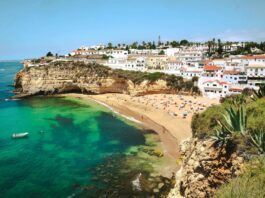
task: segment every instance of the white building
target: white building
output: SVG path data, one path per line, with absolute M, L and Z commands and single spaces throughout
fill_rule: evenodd
M 176 54 L 180 52 L 180 48 L 168 48 L 163 50 L 165 53 L 165 55 L 170 57 L 171 56 L 176 56 Z
M 135 55 L 144 55 L 142 56 L 151 55 L 158 55 L 161 50 L 155 49 L 130 49 L 130 54 Z
M 265 84 L 265 65 L 250 65 L 246 68 L 248 79 L 248 84 L 251 86 L 257 86 L 261 84 Z
M 205 96 L 211 98 L 217 98 L 217 99 L 231 95 L 238 94 L 242 93 L 242 92 L 245 87 L 246 86 L 236 85 L 224 81 L 216 80 L 205 81 L 201 86 L 200 89 L 204 97 Z
M 182 67 L 180 70 L 180 74 L 183 78 L 188 79 L 192 79 L 194 77 L 201 77 L 202 73 L 202 70 L 198 69 L 194 69 L 187 67 Z
M 240 72 L 233 70 L 227 70 L 223 71 L 223 77 L 222 79 L 226 82 L 236 85 L 246 85 L 247 83 L 247 77 L 246 73 Z
M 216 80 L 208 80 L 210 81 L 206 81 L 201 84 L 200 89 L 204 97 L 205 96 L 211 98 L 217 98 L 226 97 L 224 96 L 228 95 L 229 89 L 229 84 L 227 82 Z
M 146 60 L 144 57 L 131 57 L 127 59 L 110 58 L 104 65 L 105 65 L 114 69 L 132 70 L 133 71 L 143 71 L 141 72 L 147 71 Z
M 72 55 L 70 56 L 80 55 L 84 56 L 99 55 L 106 55 L 114 58 L 118 58 L 127 59 L 128 55 L 128 51 L 126 50 L 110 49 L 97 50 L 93 49 L 88 49 L 85 47 L 84 47 L 77 49 L 70 53 Z

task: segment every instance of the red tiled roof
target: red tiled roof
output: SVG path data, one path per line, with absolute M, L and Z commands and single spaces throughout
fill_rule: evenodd
M 231 70 L 227 70 L 223 71 L 223 74 L 236 75 L 241 73 L 239 71 Z
M 203 69 L 209 71 L 216 71 L 221 69 L 221 67 L 214 65 L 205 65 Z
M 229 91 L 242 91 L 244 89 L 238 88 L 230 88 Z
M 224 81 L 214 80 L 208 80 L 210 81 L 205 81 L 204 84 L 207 83 L 211 83 L 216 82 L 221 85 L 228 84 L 228 83 Z
M 265 59 L 265 55 L 255 55 L 251 56 L 249 55 L 247 56 L 243 56 L 242 59 Z

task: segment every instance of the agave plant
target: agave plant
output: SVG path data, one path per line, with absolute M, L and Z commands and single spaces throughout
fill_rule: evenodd
M 243 105 L 237 105 L 235 106 L 230 106 L 230 108 L 227 108 L 225 114 L 223 114 L 224 121 L 222 122 L 219 120 L 217 120 L 217 122 L 220 127 L 220 129 L 216 129 L 216 131 L 215 135 L 211 137 L 213 139 L 222 145 L 224 145 L 230 139 L 231 139 L 233 134 L 240 134 L 244 136 L 247 132 L 246 128 L 247 122 L 246 115 L 246 111 Z
M 257 100 L 257 99 L 265 97 L 265 84 L 261 84 L 259 87 L 259 90 L 258 91 L 254 90 L 254 96 L 252 98 L 253 100 Z
M 218 142 L 223 144 L 226 143 L 227 143 L 227 141 L 231 138 L 231 134 L 223 128 L 221 129 L 216 129 L 215 134 L 216 135 L 211 136 L 212 139 Z
M 252 134 L 250 134 L 251 141 L 252 145 L 256 147 L 261 154 L 265 153 L 265 132 L 261 130 L 257 130 Z
M 224 130 L 231 134 L 235 133 L 239 133 L 243 135 L 245 135 L 247 132 L 246 128 L 247 126 L 247 121 L 246 110 L 244 106 L 242 105 L 238 106 L 240 107 L 234 107 L 226 108 L 226 114 L 223 114 L 224 122 L 220 122 L 220 124 Z

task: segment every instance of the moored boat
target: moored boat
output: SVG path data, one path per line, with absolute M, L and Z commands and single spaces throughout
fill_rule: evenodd
M 12 134 L 12 138 L 22 138 L 27 137 L 29 133 L 27 132 L 23 133 L 16 133 Z

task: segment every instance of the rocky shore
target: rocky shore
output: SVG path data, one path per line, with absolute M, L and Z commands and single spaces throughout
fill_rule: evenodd
M 168 198 L 184 197 L 199 198 L 209 197 L 213 197 L 216 190 L 223 184 L 227 183 L 231 179 L 239 175 L 243 171 L 243 166 L 244 158 L 237 155 L 236 151 L 232 148 L 221 147 L 216 147 L 215 143 L 211 139 L 203 140 L 199 140 L 195 138 L 192 138 L 188 140 L 183 142 L 180 147 L 180 151 L 183 159 L 181 168 L 176 174 L 176 183 L 174 187 L 169 194 Z

